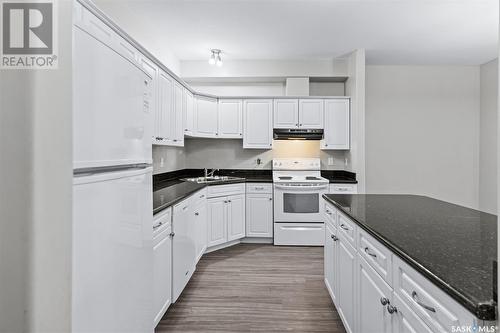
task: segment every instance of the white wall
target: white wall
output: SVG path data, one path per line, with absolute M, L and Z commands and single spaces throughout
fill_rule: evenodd
M 186 168 L 186 153 L 184 148 L 180 147 L 176 147 L 160 146 L 154 145 L 152 153 L 153 155 L 153 173 L 156 174 L 172 171 L 178 170 Z
M 71 303 L 72 175 L 72 98 L 71 71 L 72 65 L 72 0 L 59 0 L 58 7 L 59 70 L 2 70 L 0 74 L 0 170 L 0 283 L 0 332 L 69 332 L 71 328 Z
M 421 194 L 475 208 L 478 207 L 479 122 L 479 66 L 367 66 L 366 77 L 366 184 L 368 193 L 406 193 Z
M 497 209 L 497 141 L 498 79 L 498 59 L 484 64 L 480 68 L 480 130 L 479 171 L 479 209 L 496 215 Z

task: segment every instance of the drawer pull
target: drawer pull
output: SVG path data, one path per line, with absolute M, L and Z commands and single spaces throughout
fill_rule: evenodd
M 264 187 L 255 187 L 256 190 L 264 190 Z
M 199 199 L 200 197 L 200 199 L 205 197 L 205 195 L 200 195 Z
M 333 240 L 333 241 L 337 241 L 338 239 L 338 237 L 332 234 L 331 237 Z
M 341 224 L 340 227 L 345 230 L 349 230 L 349 229 L 345 224 Z
M 377 257 L 377 255 L 371 252 L 370 251 L 368 247 L 365 247 L 364 251 L 369 255 L 375 258 Z
M 381 297 L 380 300 L 381 304 L 384 306 L 390 303 L 389 299 L 385 297 Z
M 153 226 L 153 230 L 155 230 L 163 225 L 163 222 L 159 222 L 157 225 Z
M 389 304 L 387 306 L 387 310 L 389 313 L 390 314 L 397 313 L 397 307 L 393 306 Z
M 427 310 L 435 313 L 436 312 L 435 308 L 431 307 L 420 302 L 416 291 L 413 291 L 412 294 L 412 298 L 416 303 L 422 307 Z
M 326 209 L 326 213 L 330 215 L 332 214 L 330 210 Z

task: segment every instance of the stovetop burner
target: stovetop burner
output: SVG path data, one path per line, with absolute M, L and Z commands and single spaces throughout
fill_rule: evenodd
M 282 176 L 278 177 L 280 180 L 290 180 L 293 178 L 290 176 Z

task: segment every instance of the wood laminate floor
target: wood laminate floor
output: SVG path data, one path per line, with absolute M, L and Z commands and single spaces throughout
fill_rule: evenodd
M 196 272 L 176 303 L 171 306 L 157 327 L 155 332 L 280 332 L 284 331 L 307 332 L 346 332 L 326 288 L 323 279 L 323 247 L 277 247 L 270 245 L 240 244 L 235 246 L 204 255 L 198 264 Z

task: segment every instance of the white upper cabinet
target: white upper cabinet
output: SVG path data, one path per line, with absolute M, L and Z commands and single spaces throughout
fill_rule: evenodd
M 161 70 L 159 74 L 158 85 L 158 106 L 157 104 L 158 112 L 158 118 L 156 124 L 155 124 L 158 130 L 155 143 L 158 144 L 166 145 L 170 143 L 172 139 L 172 129 L 171 122 L 172 124 L 173 102 L 173 79 L 169 75 L 162 71 Z
M 151 95 L 149 101 L 149 107 L 152 114 L 154 123 L 153 126 L 153 132 L 152 139 L 153 144 L 160 143 L 161 129 L 160 130 L 161 118 L 161 112 L 158 106 L 158 91 L 159 71 L 159 67 L 144 57 L 140 57 L 140 63 L 141 67 L 152 77 L 151 84 Z
M 324 99 L 299 99 L 299 128 L 304 129 L 323 129 L 324 125 L 323 119 L 324 115 Z
M 293 128 L 298 128 L 299 124 L 299 101 L 296 99 L 274 99 L 274 128 L 286 128 L 284 129 Z
M 196 103 L 194 119 L 194 131 L 193 135 L 199 137 L 218 137 L 218 131 L 217 104 L 217 100 L 215 99 L 196 96 Z
M 184 117 L 185 117 L 184 126 L 185 126 L 184 133 L 185 135 L 192 136 L 194 131 L 194 122 L 195 102 L 194 97 L 192 93 L 188 90 L 186 89 L 184 90 L 185 96 L 185 101 L 186 101 Z
M 178 83 L 174 81 L 173 92 L 173 108 L 171 118 L 171 127 L 172 139 L 169 145 L 176 146 L 184 146 L 184 118 L 185 100 L 184 87 Z
M 243 104 L 243 121 L 244 125 L 243 136 L 243 148 L 264 149 L 272 149 L 272 133 L 273 103 L 273 99 L 252 99 L 250 100 L 245 100 Z
M 242 138 L 242 101 L 234 99 L 220 99 L 218 105 L 218 138 Z
M 325 119 L 324 134 L 324 138 L 321 142 L 321 149 L 340 150 L 346 150 L 350 149 L 350 106 L 349 99 L 329 99 L 324 101 L 325 107 L 324 113 Z

